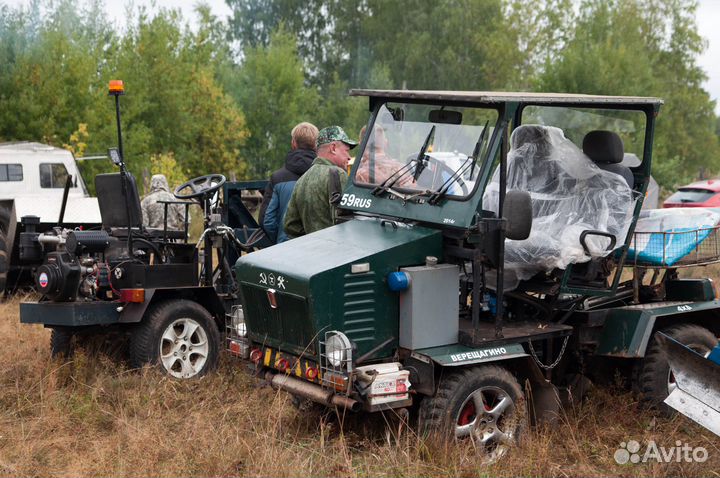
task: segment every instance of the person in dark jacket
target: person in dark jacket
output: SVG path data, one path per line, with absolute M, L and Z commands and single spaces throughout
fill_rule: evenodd
M 310 167 L 316 155 L 315 151 L 318 128 L 310 123 L 304 122 L 295 126 L 291 133 L 291 151 L 287 154 L 285 165 L 271 175 L 270 181 L 264 193 L 259 215 L 259 222 L 272 240 L 279 243 L 288 239 L 283 228 L 283 222 L 288 203 L 296 182 Z
M 349 151 L 356 146 L 357 142 L 350 139 L 340 126 L 328 126 L 319 132 L 317 143 L 317 149 L 318 157 L 314 160 L 311 168 L 298 180 L 291 197 L 284 222 L 285 232 L 289 238 L 294 238 L 320 230 L 333 225 L 338 215 L 339 196 L 348 179 L 347 166 L 350 156 Z

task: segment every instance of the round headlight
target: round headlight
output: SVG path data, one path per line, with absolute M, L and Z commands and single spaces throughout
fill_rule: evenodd
M 349 354 L 351 350 L 351 345 L 349 340 L 343 333 L 335 333 L 328 338 L 325 345 L 327 360 L 334 368 L 340 368 L 345 365 L 348 360 Z
M 232 312 L 232 326 L 234 330 L 238 337 L 247 337 L 247 330 L 246 325 L 244 321 L 244 315 L 242 307 L 236 307 Z

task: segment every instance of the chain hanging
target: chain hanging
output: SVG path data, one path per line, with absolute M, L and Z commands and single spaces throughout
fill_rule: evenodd
M 532 358 L 533 358 L 538 365 L 542 368 L 546 370 L 550 370 L 556 367 L 562 358 L 564 354 L 570 336 L 568 334 L 564 340 L 561 350 L 556 360 L 552 364 L 548 365 L 543 364 L 539 359 L 535 351 L 531 340 L 528 340 L 528 343 Z

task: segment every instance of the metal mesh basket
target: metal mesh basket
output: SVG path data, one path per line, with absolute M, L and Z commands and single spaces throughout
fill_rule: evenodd
M 701 228 L 683 231 L 665 232 L 635 232 L 631 242 L 626 265 L 633 265 L 650 268 L 671 268 L 696 266 L 720 262 L 720 226 L 706 228 Z

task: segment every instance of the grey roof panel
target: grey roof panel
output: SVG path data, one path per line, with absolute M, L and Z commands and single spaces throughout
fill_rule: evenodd
M 451 101 L 492 104 L 493 103 L 518 102 L 538 104 L 576 104 L 580 103 L 593 104 L 654 105 L 659 105 L 664 103 L 662 99 L 653 97 L 616 96 L 608 96 L 577 94 L 553 93 L 513 92 L 450 91 L 430 90 L 388 90 L 354 89 L 350 91 L 350 96 L 362 96 L 405 99 Z

